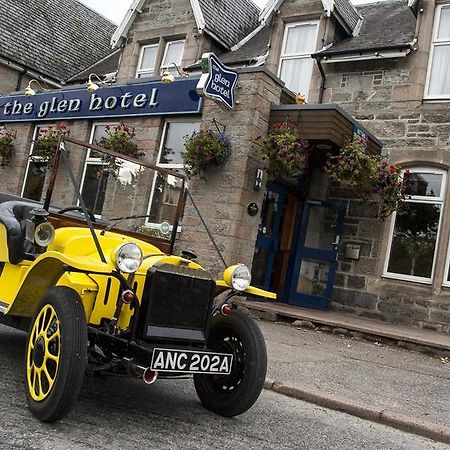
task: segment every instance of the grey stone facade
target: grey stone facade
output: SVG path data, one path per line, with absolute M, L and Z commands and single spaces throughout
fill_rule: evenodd
M 190 190 L 226 262 L 252 264 L 258 229 L 258 216 L 252 217 L 247 214 L 247 205 L 255 201 L 261 210 L 264 192 L 253 190 L 255 173 L 262 163 L 254 155 L 253 139 L 267 132 L 271 118 L 271 106 L 293 101 L 277 77 L 285 24 L 306 20 L 319 20 L 317 51 L 337 39 L 347 39 L 334 16 L 328 17 L 321 1 L 290 0 L 284 2 L 266 25 L 264 36 L 269 36 L 266 54 L 262 59 L 261 46 L 248 45 L 245 49 L 245 60 L 250 64 L 252 60 L 251 49 L 257 49 L 258 61 L 265 66 L 241 71 L 236 97 L 238 103 L 233 111 L 225 111 L 210 100 L 205 100 L 201 114 L 186 118 L 200 120 L 202 129 L 213 128 L 213 118 L 224 127 L 232 142 L 232 156 L 225 166 L 207 172 L 207 180 L 190 180 Z M 423 100 L 429 61 L 435 2 L 423 0 L 417 26 L 417 43 L 407 56 L 390 59 L 382 58 L 341 63 L 322 61 L 325 75 L 324 81 L 316 64 L 313 68 L 313 76 L 308 99 L 309 104 L 318 103 L 323 83 L 323 103 L 337 103 L 384 143 L 384 151 L 390 162 L 406 167 L 435 167 L 447 170 L 450 166 L 450 102 Z M 331 307 L 358 315 L 434 329 L 450 333 L 450 288 L 442 285 L 446 277 L 450 222 L 447 212 L 450 205 L 450 183 L 447 183 L 434 270 L 431 284 L 404 281 L 383 276 L 392 219 L 378 220 L 376 206 L 341 196 L 335 191 L 328 191 L 327 198 L 340 200 L 346 204 L 345 232 L 341 239 L 337 273 Z M 212 51 L 230 61 L 243 61 L 228 51 L 209 34 L 198 30 L 191 0 L 146 0 L 124 37 L 117 81 L 121 84 L 135 78 L 142 45 L 159 43 L 156 67 L 160 66 L 165 42 L 175 39 L 186 39 L 181 66 L 195 66 L 203 52 Z M 177 249 L 190 248 L 200 255 L 200 261 L 217 274 L 222 270 L 220 259 L 192 205 L 188 200 Z M 126 119 L 136 130 L 138 146 L 145 151 L 144 159 L 155 164 L 163 134 L 165 117 Z M 19 150 L 2 182 L 2 187 L 14 194 L 20 192 L 34 124 L 17 124 Z M 93 121 L 80 120 L 68 123 L 72 136 L 81 140 L 88 140 Z M 358 244 L 361 248 L 360 257 L 357 261 L 345 257 L 346 244 Z M 15 88 L 14 75 L 0 76 L 0 83 Z M 74 153 L 73 157 L 82 167 L 84 155 Z M 314 192 L 316 186 L 311 186 L 310 195 Z

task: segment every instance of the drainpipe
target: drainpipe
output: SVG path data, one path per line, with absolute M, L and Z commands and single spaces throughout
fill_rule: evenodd
M 321 76 L 321 81 L 320 85 L 318 102 L 319 104 L 323 103 L 323 96 L 325 88 L 325 84 L 326 78 L 324 70 L 319 57 L 316 57 L 315 60 Z

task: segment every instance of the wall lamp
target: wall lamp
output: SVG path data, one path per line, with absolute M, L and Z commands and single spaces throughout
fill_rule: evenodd
M 91 73 L 88 78 L 88 82 L 87 83 L 86 88 L 89 93 L 92 93 L 96 91 L 100 87 L 99 84 L 98 84 L 93 81 L 92 82 L 92 77 L 94 77 L 98 80 L 100 84 L 105 84 L 105 83 L 97 74 L 93 73 Z
M 36 83 L 42 91 L 48 91 L 48 89 L 44 88 L 40 83 L 39 81 L 35 79 L 31 79 L 28 84 L 26 88 L 25 87 L 24 95 L 28 97 L 35 96 L 37 93 L 37 91 L 31 87 L 32 85 L 32 83 Z
M 165 67 L 162 73 L 161 83 L 170 83 L 174 82 L 175 78 L 171 72 L 169 70 L 169 66 L 172 65 L 174 66 L 180 76 L 185 78 L 189 78 L 189 75 L 185 72 L 179 69 L 178 65 L 176 63 L 173 62 L 169 63 L 167 67 Z

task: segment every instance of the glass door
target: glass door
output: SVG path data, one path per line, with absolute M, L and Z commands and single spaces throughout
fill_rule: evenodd
M 298 239 L 288 294 L 287 303 L 292 305 L 319 309 L 326 309 L 330 303 L 336 270 L 340 239 L 343 230 L 344 206 L 336 202 L 307 200 L 303 209 L 298 231 Z

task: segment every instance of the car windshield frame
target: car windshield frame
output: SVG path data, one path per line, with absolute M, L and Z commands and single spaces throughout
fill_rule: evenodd
M 98 253 L 102 262 L 106 262 L 100 243 L 88 210 L 83 199 L 81 183 L 78 183 L 73 170 L 68 159 L 68 151 L 66 148 L 66 143 L 76 146 L 91 150 L 112 158 L 117 158 L 144 167 L 162 175 L 171 176 L 179 179 L 181 184 L 173 223 L 170 235 L 170 241 L 169 254 L 173 254 L 177 233 L 184 211 L 187 195 L 187 177 L 183 174 L 171 169 L 158 166 L 141 159 L 134 158 L 122 153 L 110 150 L 95 144 L 83 141 L 66 136 L 61 136 L 58 143 L 54 160 L 50 169 L 50 174 L 49 181 L 44 200 L 44 210 L 49 211 L 58 173 L 62 162 L 69 175 L 70 180 L 86 222 L 91 232 Z M 134 235 L 142 236 L 143 240 L 152 242 L 152 238 L 142 233 L 136 232 Z M 154 243 L 157 247 L 159 242 L 164 242 L 164 240 L 159 238 L 154 238 Z M 121 232 L 129 235 L 130 233 L 125 230 L 117 229 L 117 232 Z M 111 224 L 106 228 L 115 230 L 114 224 Z

